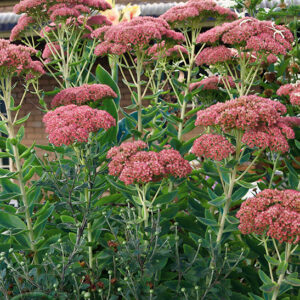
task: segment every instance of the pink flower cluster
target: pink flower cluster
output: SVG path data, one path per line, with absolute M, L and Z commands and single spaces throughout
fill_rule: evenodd
M 111 5 L 104 0 L 70 0 L 66 1 L 62 0 L 22 0 L 19 4 L 15 5 L 14 12 L 18 14 L 25 13 L 18 21 L 18 23 L 12 30 L 10 38 L 11 41 L 16 40 L 25 29 L 31 25 L 34 26 L 37 20 L 44 22 L 48 22 L 49 18 L 56 25 L 55 22 L 59 24 L 63 21 L 68 25 L 74 25 L 78 27 L 84 25 L 85 28 L 90 35 L 92 31 L 102 25 L 111 25 L 111 22 L 107 20 L 107 18 L 103 16 L 90 16 L 93 10 L 103 10 L 110 9 Z M 51 30 L 55 30 L 57 27 L 52 25 L 45 27 L 46 31 Z M 40 36 L 44 35 L 43 29 Z M 83 22 L 86 17 L 88 19 Z
M 280 96 L 284 95 L 289 96 L 291 104 L 296 105 L 300 105 L 300 84 L 285 84 L 278 89 L 276 93 Z
M 243 50 L 276 55 L 281 54 L 285 55 L 287 51 L 292 49 L 291 45 L 294 39 L 293 35 L 287 27 L 280 25 L 276 25 L 270 21 L 260 21 L 254 18 L 246 17 L 229 23 L 225 23 L 219 26 L 217 26 L 199 35 L 197 39 L 197 43 L 205 43 L 214 44 L 219 42 L 239 48 Z
M 182 34 L 171 29 L 167 22 L 160 18 L 146 17 L 137 17 L 128 22 L 124 22 L 111 26 L 105 26 L 94 31 L 91 37 L 100 39 L 100 44 L 95 47 L 95 55 L 100 56 L 107 54 L 112 54 L 121 55 L 129 51 L 141 51 L 149 47 L 149 44 L 154 41 L 159 42 L 164 41 L 174 43 L 181 42 L 185 39 Z
M 201 157 L 208 158 L 218 161 L 220 161 L 224 159 L 229 157 L 229 155 L 235 152 L 235 148 L 226 138 L 221 135 L 215 134 L 205 134 L 195 140 L 191 152 L 195 154 L 197 157 Z
M 260 235 L 264 234 L 279 241 L 280 243 L 284 242 L 297 244 L 300 240 L 300 192 L 293 190 L 285 190 L 281 191 L 277 190 L 266 189 L 254 197 L 250 198 L 243 202 L 239 211 L 238 211 L 237 216 L 240 220 L 239 230 L 244 234 L 256 233 Z
M 0 39 L 0 69 L 4 76 L 13 76 L 17 75 L 19 76 L 24 75 L 28 80 L 35 77 L 38 77 L 44 74 L 45 72 L 41 63 L 37 61 L 32 60 L 31 56 L 38 52 L 32 48 L 24 46 L 11 44 L 8 40 Z
M 198 1 L 200 0 L 189 0 L 188 2 L 182 5 L 178 5 L 171 8 L 160 17 L 164 19 L 174 27 L 198 27 L 201 22 L 209 18 L 215 18 L 223 20 L 235 20 L 237 17 L 237 15 L 229 9 L 217 5 L 214 1 L 208 0 Z
M 108 166 L 110 175 L 116 176 L 127 185 L 132 184 L 141 184 L 153 181 L 157 181 L 167 176 L 173 176 L 181 178 L 187 176 L 192 170 L 189 164 L 189 162 L 182 158 L 178 151 L 171 149 L 165 149 L 159 152 L 149 151 L 145 151 L 147 144 L 142 141 L 136 141 L 132 142 L 124 142 L 118 147 L 113 147 L 108 153 L 106 157 L 112 159 Z
M 221 86 L 224 87 L 224 80 L 226 80 L 226 86 L 228 83 L 229 87 L 235 87 L 235 84 L 231 76 L 228 76 L 223 80 L 222 76 L 211 76 L 196 82 L 190 84 L 189 89 L 191 91 L 196 89 L 202 87 L 202 90 L 218 90 L 220 85 Z
M 16 4 L 14 8 L 14 13 L 19 14 L 25 13 L 29 15 L 35 16 L 42 13 L 47 14 L 51 14 L 57 9 L 59 10 L 63 8 L 66 11 L 61 11 L 61 15 L 69 15 L 65 12 L 69 9 L 74 9 L 78 12 L 87 12 L 91 10 L 89 9 L 102 10 L 111 9 L 111 5 L 107 2 L 103 0 L 67 0 L 69 1 L 61 0 L 21 0 L 20 3 Z M 51 10 L 51 8 L 56 5 L 58 6 Z
M 204 65 L 202 64 L 210 65 L 231 60 L 236 57 L 236 52 L 229 48 L 223 45 L 219 46 L 213 47 L 208 47 L 202 50 L 197 56 L 195 62 L 198 65 Z
M 78 105 L 89 104 L 95 102 L 99 100 L 104 100 L 110 98 L 116 98 L 117 94 L 107 85 L 103 84 L 84 84 L 78 87 L 73 87 L 65 89 L 58 93 L 53 99 L 51 104 L 52 108 L 60 106 L 74 104 Z
M 196 125 L 211 126 L 219 126 L 224 130 L 232 129 L 236 128 L 245 131 L 242 138 L 242 142 L 252 148 L 257 147 L 263 149 L 269 147 L 271 151 L 286 152 L 290 149 L 287 140 L 295 138 L 295 134 L 290 125 L 291 121 L 295 122 L 295 120 L 287 120 L 281 117 L 282 114 L 286 113 L 286 109 L 284 105 L 279 102 L 253 95 L 241 97 L 240 98 L 213 105 L 206 109 L 198 112 L 197 115 Z
M 168 59 L 181 58 L 181 54 L 183 55 L 187 55 L 188 53 L 187 49 L 184 47 L 180 45 L 176 45 L 172 47 L 167 47 L 165 41 L 160 42 L 162 43 L 157 43 L 155 44 L 147 50 L 147 54 L 151 59 L 152 60 L 156 60 L 164 58 Z
M 255 129 L 251 129 L 245 132 L 242 138 L 242 142 L 249 146 L 251 149 L 256 147 L 262 149 L 268 148 L 272 151 L 285 153 L 289 150 L 289 146 L 287 140 L 288 139 L 295 139 L 295 134 L 293 129 L 284 122 L 279 121 L 275 126 L 269 126 L 271 127 L 263 126 L 259 127 Z
M 58 42 L 55 42 L 51 44 L 48 43 L 46 44 L 42 54 L 42 57 L 45 61 L 45 63 L 48 63 L 52 61 L 53 57 L 53 56 L 60 57 L 61 51 L 61 50 L 60 46 Z
M 34 24 L 35 22 L 34 18 L 30 17 L 25 14 L 20 17 L 16 26 L 12 29 L 10 37 L 10 41 L 13 41 L 17 39 L 27 28 L 30 24 Z
M 69 145 L 78 142 L 80 143 L 88 141 L 89 134 L 92 132 L 96 132 L 100 129 L 108 129 L 111 127 L 116 125 L 116 121 L 108 112 L 91 108 L 88 106 L 77 106 L 72 104 L 67 106 L 57 107 L 54 111 L 50 111 L 43 117 L 43 121 L 46 127 L 46 131 L 49 135 L 49 142 L 56 146 Z
M 225 129 L 237 128 L 242 130 L 255 128 L 259 126 L 265 125 L 269 126 L 274 125 L 279 121 L 281 114 L 286 113 L 286 109 L 284 105 L 279 102 L 274 101 L 254 95 L 247 96 L 243 96 L 237 99 L 227 101 L 224 103 L 218 103 L 198 112 L 197 115 L 197 119 L 195 125 L 213 126 L 218 125 Z

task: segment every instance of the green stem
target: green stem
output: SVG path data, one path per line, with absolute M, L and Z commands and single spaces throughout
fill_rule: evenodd
M 278 153 L 274 163 L 271 177 L 268 188 L 270 189 L 272 186 L 273 181 L 277 166 L 277 163 L 280 156 Z
M 277 284 L 274 291 L 272 296 L 272 300 L 276 300 L 278 296 L 280 288 L 285 276 L 285 272 L 281 273 L 278 279 Z M 286 244 L 285 253 L 285 257 L 284 261 L 287 265 L 288 263 L 289 257 L 291 253 L 291 244 L 289 243 Z
M 267 244 L 267 240 L 264 236 L 263 241 L 263 242 L 266 254 L 269 256 L 269 253 Z M 271 264 L 268 262 L 268 266 L 270 275 L 272 281 L 274 281 L 273 273 Z
M 38 265 L 38 260 L 36 254 L 36 250 L 34 240 L 34 234 L 31 217 L 29 209 L 28 201 L 22 171 L 21 158 L 20 160 L 19 150 L 17 145 L 12 145 L 15 163 L 16 168 L 17 172 L 18 182 L 20 188 L 21 196 L 24 207 L 26 223 L 28 231 L 30 242 L 31 249 L 34 254 L 33 259 L 34 263 Z M 11 92 L 11 78 L 6 78 L 6 84 L 2 81 L 3 92 L 5 96 L 4 95 L 4 100 L 6 108 L 7 114 L 6 124 L 8 133 L 8 137 L 11 139 L 16 139 L 16 135 L 14 131 L 14 124 L 10 108 Z
M 137 98 L 138 120 L 138 131 L 141 133 L 143 133 L 142 120 L 142 95 L 141 86 L 140 81 L 141 83 L 142 66 L 143 56 L 139 54 L 137 56 L 137 71 L 136 69 L 137 75 L 137 80 L 136 84 L 137 92 Z

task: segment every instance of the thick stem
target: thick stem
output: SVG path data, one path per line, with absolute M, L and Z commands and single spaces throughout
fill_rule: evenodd
M 17 145 L 12 145 L 15 162 L 16 172 L 17 170 L 18 184 L 20 188 L 21 198 L 23 203 L 25 214 L 26 223 L 28 231 L 30 242 L 30 246 L 33 253 L 34 253 L 33 260 L 35 264 L 39 264 L 38 263 L 34 241 L 34 233 L 32 224 L 32 220 L 30 214 L 27 196 L 22 171 L 22 167 L 19 152 Z M 8 134 L 9 139 L 16 139 L 16 135 L 14 129 L 14 124 L 12 116 L 10 109 L 11 89 L 11 79 L 6 79 L 6 89 L 3 90 L 4 95 L 4 100 L 6 108 L 7 114 L 7 123 L 6 123 Z M 4 86 L 4 84 L 1 85 Z
M 138 131 L 141 133 L 143 133 L 142 120 L 142 101 L 141 82 L 142 64 L 142 57 L 141 55 L 137 55 L 137 71 L 136 69 L 137 75 L 137 86 L 136 84 L 137 92 L 137 98 L 138 120 Z
M 274 163 L 272 171 L 272 173 L 268 188 L 270 189 L 272 186 L 273 181 L 274 177 L 277 167 L 278 160 L 280 156 L 279 154 L 276 154 L 277 156 Z
M 276 300 L 278 296 L 280 288 L 285 276 L 285 272 L 283 272 L 279 277 L 277 283 L 277 284 L 274 291 L 272 296 L 272 300 Z M 288 263 L 289 257 L 291 253 L 291 244 L 289 243 L 286 244 L 285 254 L 285 258 L 284 260 L 287 265 Z

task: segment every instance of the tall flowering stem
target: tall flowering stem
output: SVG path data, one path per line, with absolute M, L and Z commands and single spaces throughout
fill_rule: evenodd
M 18 147 L 22 138 L 21 136 L 15 133 L 15 128 L 24 122 L 22 119 L 18 120 L 19 109 L 21 108 L 28 90 L 29 85 L 45 72 L 44 71 L 40 63 L 32 60 L 31 56 L 37 52 L 34 49 L 22 46 L 16 46 L 5 40 L 0 40 L 0 52 L 2 58 L 0 62 L 0 84 L 2 95 L 0 95 L 0 99 L 4 102 L 6 113 L 5 115 L 1 113 L 0 117 L 3 122 L 13 151 L 13 155 L 16 171 L 16 176 L 18 180 L 18 184 L 20 189 L 21 197 L 24 208 L 26 223 L 30 242 L 30 246 L 33 253 L 33 260 L 36 265 L 38 262 L 36 254 L 35 241 L 31 215 L 25 186 L 26 182 L 23 175 L 22 160 Z M 16 74 L 23 77 L 27 80 L 26 86 L 22 97 L 17 107 L 14 107 L 14 101 L 12 97 L 12 81 Z M 12 114 L 15 110 L 15 115 Z
M 94 13 L 111 8 L 110 4 L 103 0 L 89 1 L 68 1 L 68 3 L 60 1 L 42 1 L 32 2 L 23 0 L 14 7 L 14 13 L 25 13 L 20 19 L 18 23 L 12 31 L 10 39 L 15 40 L 23 36 L 23 41 L 27 46 L 36 47 L 35 42 L 33 38 L 25 34 L 29 29 L 35 34 L 45 40 L 46 44 L 41 59 L 48 71 L 56 80 L 60 87 L 66 88 L 79 85 L 88 82 L 92 67 L 95 61 L 95 57 L 93 54 L 96 42 L 90 38 L 92 31 L 104 25 L 112 25 L 104 15 L 94 15 Z M 76 76 L 74 79 L 74 72 Z
M 230 171 L 228 183 L 223 181 L 220 168 L 217 168 L 222 182 L 225 198 L 225 204 L 219 222 L 219 230 L 217 236 L 217 245 L 221 243 L 226 220 L 232 200 L 232 195 L 234 188 L 256 161 L 261 153 L 268 148 L 273 152 L 277 152 L 277 158 L 282 153 L 286 152 L 290 149 L 286 140 L 295 138 L 295 134 L 290 126 L 281 115 L 287 112 L 285 106 L 278 102 L 252 95 L 231 100 L 213 105 L 206 109 L 197 113 L 197 119 L 195 124 L 213 128 L 219 132 L 223 133 L 223 135 L 218 135 L 204 134 L 194 142 L 192 152 L 198 156 L 212 159 L 216 161 L 224 161 L 224 167 L 228 161 L 233 160 L 234 164 Z M 245 150 L 248 148 L 253 149 L 252 153 L 255 157 L 246 169 L 246 170 L 239 174 L 238 169 Z M 227 132 L 235 139 L 235 148 L 222 136 Z M 273 176 L 270 181 L 270 185 L 272 185 Z
M 272 296 L 271 300 L 276 300 L 279 295 L 280 288 L 286 276 L 286 272 L 290 257 L 298 247 L 300 236 L 300 230 L 299 226 L 300 216 L 299 210 L 300 192 L 295 190 L 285 190 L 281 191 L 277 190 L 265 189 L 254 197 L 250 198 L 243 202 L 237 216 L 240 220 L 239 230 L 244 234 L 248 234 L 253 233 L 257 235 L 262 235 L 261 241 L 263 242 L 268 260 L 270 276 L 270 281 L 272 289 L 270 293 Z M 276 258 L 269 259 L 270 256 L 267 243 L 271 237 L 276 254 Z M 276 283 L 274 279 L 273 268 L 271 264 L 278 266 L 279 276 Z M 284 255 L 280 254 L 279 247 L 277 242 L 285 244 L 285 248 Z
M 147 50 L 151 44 L 151 43 L 156 42 L 158 43 L 163 41 L 167 44 L 173 44 L 182 42 L 184 38 L 181 33 L 176 32 L 171 29 L 167 22 L 160 18 L 144 17 L 137 17 L 127 22 L 123 22 L 112 26 L 105 26 L 102 28 L 95 30 L 92 35 L 94 38 L 99 39 L 100 43 L 96 46 L 95 55 L 99 56 L 108 55 L 114 55 L 120 57 L 119 67 L 125 82 L 129 89 L 132 95 L 132 99 L 137 109 L 137 128 L 139 133 L 143 134 L 142 118 L 143 100 L 153 79 L 151 77 L 147 83 L 142 82 L 142 76 L 144 73 L 144 66 Z M 130 75 L 132 82 L 128 82 L 123 69 L 127 69 Z M 154 76 L 155 71 L 154 69 L 151 76 Z

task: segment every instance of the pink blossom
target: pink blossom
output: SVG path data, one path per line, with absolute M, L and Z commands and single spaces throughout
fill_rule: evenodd
M 159 160 L 165 170 L 165 173 L 168 174 L 173 175 L 171 176 L 182 178 L 187 176 L 192 170 L 192 169 L 188 161 L 183 158 L 182 157 L 178 151 L 173 149 L 165 149 L 159 152 Z
M 230 88 L 231 87 L 235 87 L 235 84 L 231 76 L 228 76 L 224 78 L 221 76 L 211 76 L 196 82 L 190 84 L 189 89 L 191 91 L 196 89 L 202 87 L 202 90 L 218 90 L 220 86 L 224 87 L 224 79 L 227 86 L 228 84 Z
M 278 89 L 276 93 L 280 96 L 284 95 L 289 96 L 291 104 L 296 105 L 300 105 L 300 85 L 299 83 L 297 84 L 286 84 L 282 86 Z
M 186 177 L 192 170 L 188 162 L 182 157 L 178 151 L 171 149 L 165 149 L 159 152 L 149 151 L 145 151 L 147 144 L 141 141 L 136 141 L 132 142 L 125 142 L 117 147 L 113 147 L 108 153 L 106 157 L 112 159 L 108 166 L 110 175 L 116 176 L 127 185 L 132 184 L 141 184 L 149 182 L 161 180 L 162 178 L 167 176 L 182 177 Z
M 93 103 L 100 100 L 104 100 L 110 98 L 116 98 L 117 96 L 115 92 L 107 85 L 103 84 L 85 84 L 78 87 L 73 87 L 65 89 L 58 93 L 53 99 L 51 104 L 52 108 L 60 106 L 72 104 L 81 105 L 86 104 Z
M 36 54 L 36 50 L 32 48 L 24 46 L 11 44 L 8 40 L 0 39 L 0 68 L 5 75 L 13 77 L 17 75 L 19 76 L 23 75 L 25 76 L 27 75 L 32 78 L 41 76 L 45 73 L 40 62 L 36 62 L 32 60 L 31 56 Z
M 285 26 L 277 25 L 270 21 L 260 21 L 254 18 L 248 17 L 217 26 L 203 33 L 200 33 L 197 39 L 197 43 L 207 43 L 211 44 L 217 42 L 226 44 L 244 50 L 256 51 L 260 53 L 271 54 L 277 55 L 281 54 L 285 55 L 288 51 L 292 49 L 291 43 L 293 42 L 293 36 L 289 29 Z
M 261 235 L 265 233 L 268 236 L 277 239 L 280 243 L 284 242 L 297 244 L 300 239 L 300 214 L 299 210 L 300 204 L 300 192 L 293 190 L 285 190 L 281 191 L 277 190 L 266 189 L 254 197 L 250 198 L 243 202 L 240 209 L 237 214 L 237 216 L 240 220 L 239 230 L 244 234 L 255 233 Z
M 292 127 L 300 127 L 300 117 L 295 117 L 297 116 L 292 117 L 286 116 L 288 117 L 281 117 L 280 121 L 281 123 L 285 123 L 287 126 Z
M 35 23 L 35 20 L 31 17 L 30 17 L 25 14 L 20 17 L 16 26 L 12 29 L 10 37 L 10 41 L 13 41 L 19 38 L 22 33 L 26 30 L 29 25 Z
M 202 64 L 210 65 L 231 60 L 235 57 L 235 52 L 223 45 L 222 46 L 212 47 L 208 47 L 201 51 L 197 56 L 195 61 L 197 65 L 204 65 Z
M 52 7 L 56 5 L 64 5 L 69 8 L 74 8 L 78 11 L 87 11 L 87 8 L 95 10 L 103 10 L 110 9 L 111 5 L 107 2 L 103 0 L 67 0 L 69 1 L 61 0 L 21 0 L 20 3 L 16 4 L 13 11 L 17 14 L 26 13 L 29 15 L 35 16 L 38 14 L 42 15 L 43 14 L 47 15 Z
M 147 54 L 150 58 L 151 60 L 155 60 L 165 58 L 170 59 L 177 58 L 181 58 L 181 54 L 183 55 L 187 55 L 188 53 L 187 49 L 184 47 L 180 45 L 176 45 L 171 47 L 167 47 L 165 41 L 160 42 L 162 43 L 157 43 L 155 44 L 147 50 Z
M 274 101 L 254 95 L 248 95 L 250 96 L 245 96 L 232 100 L 227 101 L 224 103 L 218 103 L 198 112 L 197 115 L 197 119 L 194 125 L 213 126 L 219 125 L 224 129 L 230 129 L 234 128 L 241 129 L 252 129 L 264 125 L 270 126 L 275 124 L 279 121 L 281 114 L 286 113 L 286 109 L 284 105 L 279 102 Z
M 182 5 L 177 5 L 171 8 L 166 12 L 160 16 L 174 27 L 183 27 L 188 28 L 193 27 L 197 27 L 204 21 L 209 18 L 215 18 L 219 20 L 233 20 L 237 18 L 237 15 L 229 9 L 218 6 L 214 1 L 207 0 L 203 1 L 195 0 L 191 0 L 186 3 Z
M 242 138 L 242 142 L 246 144 L 251 148 L 258 147 L 256 148 L 264 149 L 268 147 L 271 151 L 284 153 L 288 151 L 289 147 L 287 139 L 295 139 L 295 134 L 292 128 L 285 123 L 281 121 L 282 117 L 279 122 L 274 125 L 269 127 L 265 126 L 257 127 L 258 128 L 246 131 Z
M 154 41 L 157 42 L 165 41 L 167 43 L 173 43 L 181 42 L 185 39 L 182 34 L 171 29 L 167 22 L 162 19 L 150 17 L 137 17 L 128 22 L 124 22 L 111 26 L 105 26 L 94 31 L 92 37 L 100 40 L 100 41 L 95 50 L 95 55 L 113 54 L 120 55 L 128 51 L 142 51 L 145 47 L 149 47 L 149 44 Z
M 55 42 L 51 44 L 48 43 L 46 44 L 42 54 L 42 57 L 45 61 L 45 63 L 50 63 L 53 57 L 60 57 L 61 51 L 60 44 L 59 46 L 58 42 Z
M 226 138 L 221 135 L 215 134 L 205 134 L 195 140 L 191 152 L 195 154 L 196 156 L 201 157 L 209 158 L 218 161 L 220 161 L 230 156 L 230 154 L 234 153 L 235 149 L 235 148 Z
M 56 146 L 69 145 L 76 142 L 80 143 L 88 141 L 89 134 L 92 132 L 96 132 L 100 129 L 104 129 L 106 130 L 116 125 L 116 121 L 110 114 L 105 111 L 90 108 L 89 106 L 78 106 L 71 104 L 72 105 L 62 106 L 57 108 L 53 111 L 49 111 L 43 118 L 46 127 L 46 131 L 49 135 L 49 142 Z

